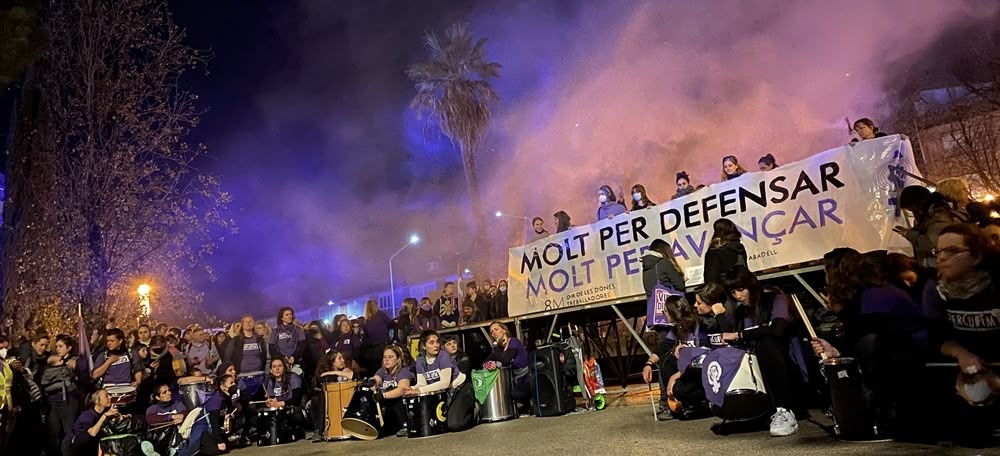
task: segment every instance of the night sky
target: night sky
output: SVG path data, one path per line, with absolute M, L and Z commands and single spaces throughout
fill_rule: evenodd
M 496 248 L 488 252 L 469 252 L 469 212 L 460 157 L 451 143 L 407 108 L 414 89 L 403 70 L 425 57 L 421 36 L 428 30 L 441 31 L 456 20 L 470 21 L 477 37 L 488 37 L 489 58 L 504 65 L 496 89 L 502 100 L 478 162 L 487 214 L 497 210 L 519 215 L 542 216 L 553 231 L 552 213 L 566 209 L 576 225 L 593 222 L 597 187 L 607 183 L 617 190 L 642 182 L 656 203 L 674 194 L 674 173 L 686 169 L 696 184 L 718 180 L 720 156 L 734 154 L 750 165 L 767 152 L 784 164 L 845 142 L 843 117 L 885 116 L 885 94 L 911 62 L 948 30 L 970 27 L 997 13 L 996 1 L 887 0 L 883 2 L 641 1 L 288 0 L 169 0 L 177 23 L 187 29 L 191 45 L 214 53 L 206 74 L 191 74 L 187 80 L 208 110 L 190 139 L 206 144 L 213 157 L 206 167 L 221 176 L 224 187 L 234 196 L 233 213 L 241 233 L 228 237 L 209 260 L 219 279 L 213 283 L 195 276 L 209 310 L 230 320 L 245 312 L 270 317 L 279 306 L 311 307 L 388 288 L 387 260 L 415 231 L 426 240 L 395 259 L 396 283 L 413 283 L 455 272 L 473 254 L 486 254 L 502 265 L 489 273 L 495 279 L 503 273 L 504 250 L 522 237 L 525 229 L 517 219 L 491 219 L 488 229 Z

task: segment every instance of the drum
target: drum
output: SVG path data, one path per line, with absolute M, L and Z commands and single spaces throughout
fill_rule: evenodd
M 383 426 L 383 419 L 379 404 L 375 400 L 374 389 L 359 385 L 353 395 L 341 421 L 341 425 L 344 433 L 362 440 L 374 440 L 378 438 Z
M 510 367 L 502 367 L 499 371 L 497 377 L 484 402 L 480 411 L 480 422 L 494 422 L 517 418 L 518 416 L 516 405 L 512 395 L 513 387 L 513 377 Z
M 258 446 L 262 447 L 290 443 L 296 441 L 299 437 L 293 428 L 292 421 L 293 408 L 263 408 L 258 410 L 257 424 L 258 436 Z
M 178 379 L 178 383 L 181 399 L 187 409 L 190 410 L 203 405 L 205 399 L 211 392 L 211 386 L 208 378 L 199 376 L 190 376 Z
M 726 421 L 751 421 L 774 413 L 774 407 L 767 393 L 761 372 L 755 355 L 734 347 L 725 347 L 712 350 L 702 361 L 701 377 L 706 396 L 710 404 L 711 413 Z
M 407 416 L 408 438 L 415 438 L 428 437 L 443 434 L 446 430 L 447 391 L 421 394 L 419 396 L 403 398 Z
M 325 397 L 326 408 L 325 413 L 325 424 L 323 432 L 323 438 L 337 440 L 348 439 L 352 436 L 345 431 L 342 425 L 342 421 L 345 415 L 345 410 L 350 403 L 357 385 L 356 381 L 348 381 L 346 382 L 332 382 L 323 384 L 323 389 Z
M 824 374 L 830 387 L 830 394 L 834 419 L 834 431 L 837 436 L 845 440 L 858 441 L 873 440 L 883 438 L 879 433 L 874 414 L 865 398 L 864 387 L 860 370 L 855 359 L 846 357 L 829 358 L 822 361 Z
M 119 409 L 127 407 L 135 403 L 136 399 L 136 388 L 130 385 L 108 385 L 104 388 L 108 393 L 112 406 Z

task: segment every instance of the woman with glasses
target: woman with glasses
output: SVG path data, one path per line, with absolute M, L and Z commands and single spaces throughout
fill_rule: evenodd
M 996 259 L 989 249 L 988 241 L 977 227 L 967 224 L 954 224 L 941 229 L 933 254 L 937 260 L 938 278 L 928 282 L 924 292 L 924 311 L 931 321 L 931 351 L 939 353 L 949 360 L 956 363 L 961 373 L 973 377 L 992 376 L 990 364 L 1000 362 L 1000 293 L 995 277 Z M 992 445 L 990 433 L 1000 418 L 1000 404 L 994 401 L 991 405 L 971 406 L 949 394 L 952 399 L 943 415 L 954 418 L 949 420 L 957 434 L 955 438 L 961 443 L 975 446 Z M 999 392 L 994 382 L 979 392 L 985 396 L 994 396 Z M 950 373 L 953 380 L 958 373 Z M 940 387 L 950 389 L 953 384 Z

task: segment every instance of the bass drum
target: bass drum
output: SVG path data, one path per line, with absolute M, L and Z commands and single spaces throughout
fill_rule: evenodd
M 357 382 L 351 381 L 345 382 L 331 382 L 323 383 L 323 387 L 326 407 L 325 414 L 325 424 L 323 434 L 323 439 L 334 440 L 348 439 L 352 436 L 345 431 L 342 425 L 342 421 L 345 416 L 345 410 L 349 405 L 353 397 Z
M 447 391 L 432 393 L 427 393 L 414 397 L 403 398 L 407 415 L 408 438 L 418 438 L 438 435 L 446 433 Z
M 341 425 L 344 433 L 362 440 L 374 440 L 378 438 L 383 428 L 383 419 L 379 405 L 375 399 L 375 391 L 371 388 L 361 385 L 356 390 L 341 421 Z

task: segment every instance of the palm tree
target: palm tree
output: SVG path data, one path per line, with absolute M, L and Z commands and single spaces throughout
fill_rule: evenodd
M 481 199 L 475 165 L 475 154 L 483 140 L 492 116 L 491 106 L 499 101 L 499 97 L 493 89 L 490 80 L 500 77 L 501 64 L 487 61 L 485 37 L 474 42 L 469 24 L 460 21 L 447 28 L 443 39 L 431 31 L 426 33 L 425 40 L 429 53 L 429 59 L 425 62 L 413 64 L 405 73 L 414 81 L 417 92 L 410 105 L 420 117 L 427 115 L 428 120 L 434 120 L 446 136 L 460 148 L 478 242 L 483 239 L 483 216 Z

